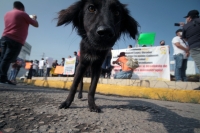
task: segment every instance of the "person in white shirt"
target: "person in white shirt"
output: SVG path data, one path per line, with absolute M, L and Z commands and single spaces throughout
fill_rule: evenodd
M 44 69 L 43 71 L 45 63 L 44 58 L 42 58 L 39 62 L 39 70 L 38 75 L 41 77 L 45 76 L 44 75 Z
M 186 73 L 187 65 L 187 59 L 189 55 L 189 50 L 188 46 L 185 41 L 181 38 L 182 34 L 182 29 L 178 29 L 176 32 L 176 36 L 172 39 L 172 44 L 174 52 L 173 55 L 174 55 L 175 65 L 175 77 L 176 81 L 187 81 Z
M 46 69 L 47 67 L 46 73 L 46 77 L 49 77 L 50 75 L 51 67 L 52 69 L 53 58 L 49 57 L 46 57 Z

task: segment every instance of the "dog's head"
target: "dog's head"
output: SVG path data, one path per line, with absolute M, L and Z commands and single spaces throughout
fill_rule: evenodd
M 64 24 L 66 25 L 72 22 L 73 26 L 78 30 L 78 34 L 83 38 L 83 41 L 85 41 L 90 45 L 87 47 L 92 47 L 95 49 L 102 50 L 106 50 L 112 47 L 119 38 L 122 33 L 127 34 L 128 34 L 134 39 L 136 38 L 135 37 L 138 32 L 137 27 L 138 27 L 138 23 L 129 15 L 129 12 L 125 5 L 121 4 L 118 0 L 80 0 L 72 5 L 68 8 L 59 12 L 58 21 L 57 26 L 60 26 Z

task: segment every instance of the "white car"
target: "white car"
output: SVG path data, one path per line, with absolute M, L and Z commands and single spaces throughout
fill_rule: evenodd
M 25 75 L 24 75 L 19 78 L 20 80 L 24 80 L 28 75 L 28 71 L 26 71 Z

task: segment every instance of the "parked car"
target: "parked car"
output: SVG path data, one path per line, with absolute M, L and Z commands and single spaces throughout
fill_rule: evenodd
M 26 73 L 18 79 L 23 80 L 26 78 L 27 78 L 28 74 L 28 71 L 26 71 Z

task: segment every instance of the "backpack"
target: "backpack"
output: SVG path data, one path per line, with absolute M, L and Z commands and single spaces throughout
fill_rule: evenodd
M 126 57 L 127 59 L 126 65 L 130 68 L 135 69 L 139 67 L 138 61 L 134 59 L 131 57 Z

